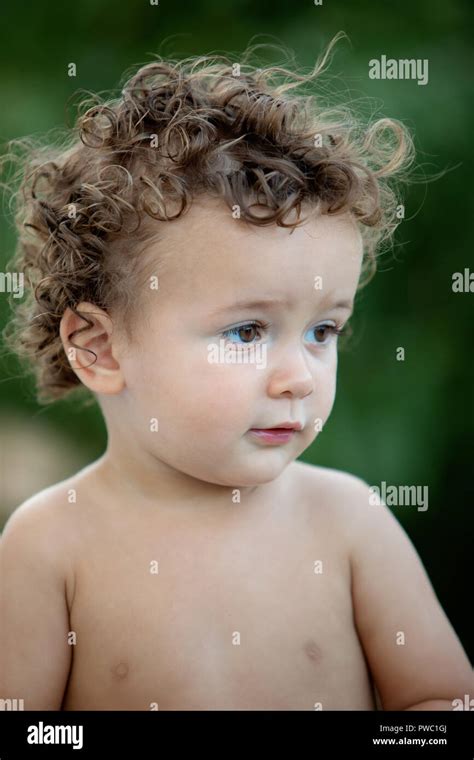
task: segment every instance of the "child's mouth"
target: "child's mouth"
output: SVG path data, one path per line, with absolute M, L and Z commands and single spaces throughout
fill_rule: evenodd
M 256 438 L 262 442 L 272 444 L 279 444 L 287 442 L 293 438 L 297 431 L 293 428 L 269 428 L 267 429 L 251 429 L 250 431 Z

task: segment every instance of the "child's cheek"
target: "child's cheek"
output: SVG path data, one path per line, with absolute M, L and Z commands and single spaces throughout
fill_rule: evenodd
M 246 366 L 226 365 L 220 365 L 208 365 L 206 369 L 202 368 L 200 373 L 188 377 L 189 391 L 186 405 L 195 425 L 207 429 L 212 425 L 215 434 L 232 435 L 250 420 L 249 425 L 253 422 L 252 418 L 258 411 L 258 394 L 255 390 L 260 380 L 255 367 Z

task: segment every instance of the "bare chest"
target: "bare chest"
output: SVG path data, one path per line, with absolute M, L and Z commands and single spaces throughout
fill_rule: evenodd
M 146 710 L 293 709 L 373 709 L 373 698 L 365 661 L 353 623 L 348 562 L 334 538 L 323 527 L 318 539 L 303 521 L 288 525 L 264 522 L 249 530 L 237 524 L 214 531 L 212 524 L 195 529 L 188 524 L 148 524 L 147 530 L 129 531 L 117 528 L 89 543 L 85 559 L 80 565 L 70 623 L 76 637 L 71 674 L 62 709 Z

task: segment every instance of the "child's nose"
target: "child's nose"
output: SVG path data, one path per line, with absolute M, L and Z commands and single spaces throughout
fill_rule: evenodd
M 268 386 L 268 391 L 269 395 L 276 397 L 280 396 L 285 393 L 291 394 L 293 396 L 302 398 L 311 394 L 314 390 L 314 378 L 304 353 L 305 348 L 295 348 L 294 346 L 280 354 L 277 361 L 270 369 L 270 374 Z

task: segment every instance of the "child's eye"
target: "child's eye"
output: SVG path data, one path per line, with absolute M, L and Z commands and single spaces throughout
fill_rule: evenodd
M 325 345 L 328 341 L 328 331 L 331 335 L 338 336 L 343 335 L 345 331 L 345 327 L 341 328 L 336 325 L 325 323 L 312 328 L 307 332 L 312 334 L 315 339 L 316 344 L 321 345 Z
M 225 331 L 221 334 L 226 338 L 235 337 L 238 339 L 230 342 L 245 344 L 249 344 L 253 342 L 253 331 L 260 329 L 264 329 L 269 325 L 261 325 L 255 322 L 250 322 L 235 327 Z

